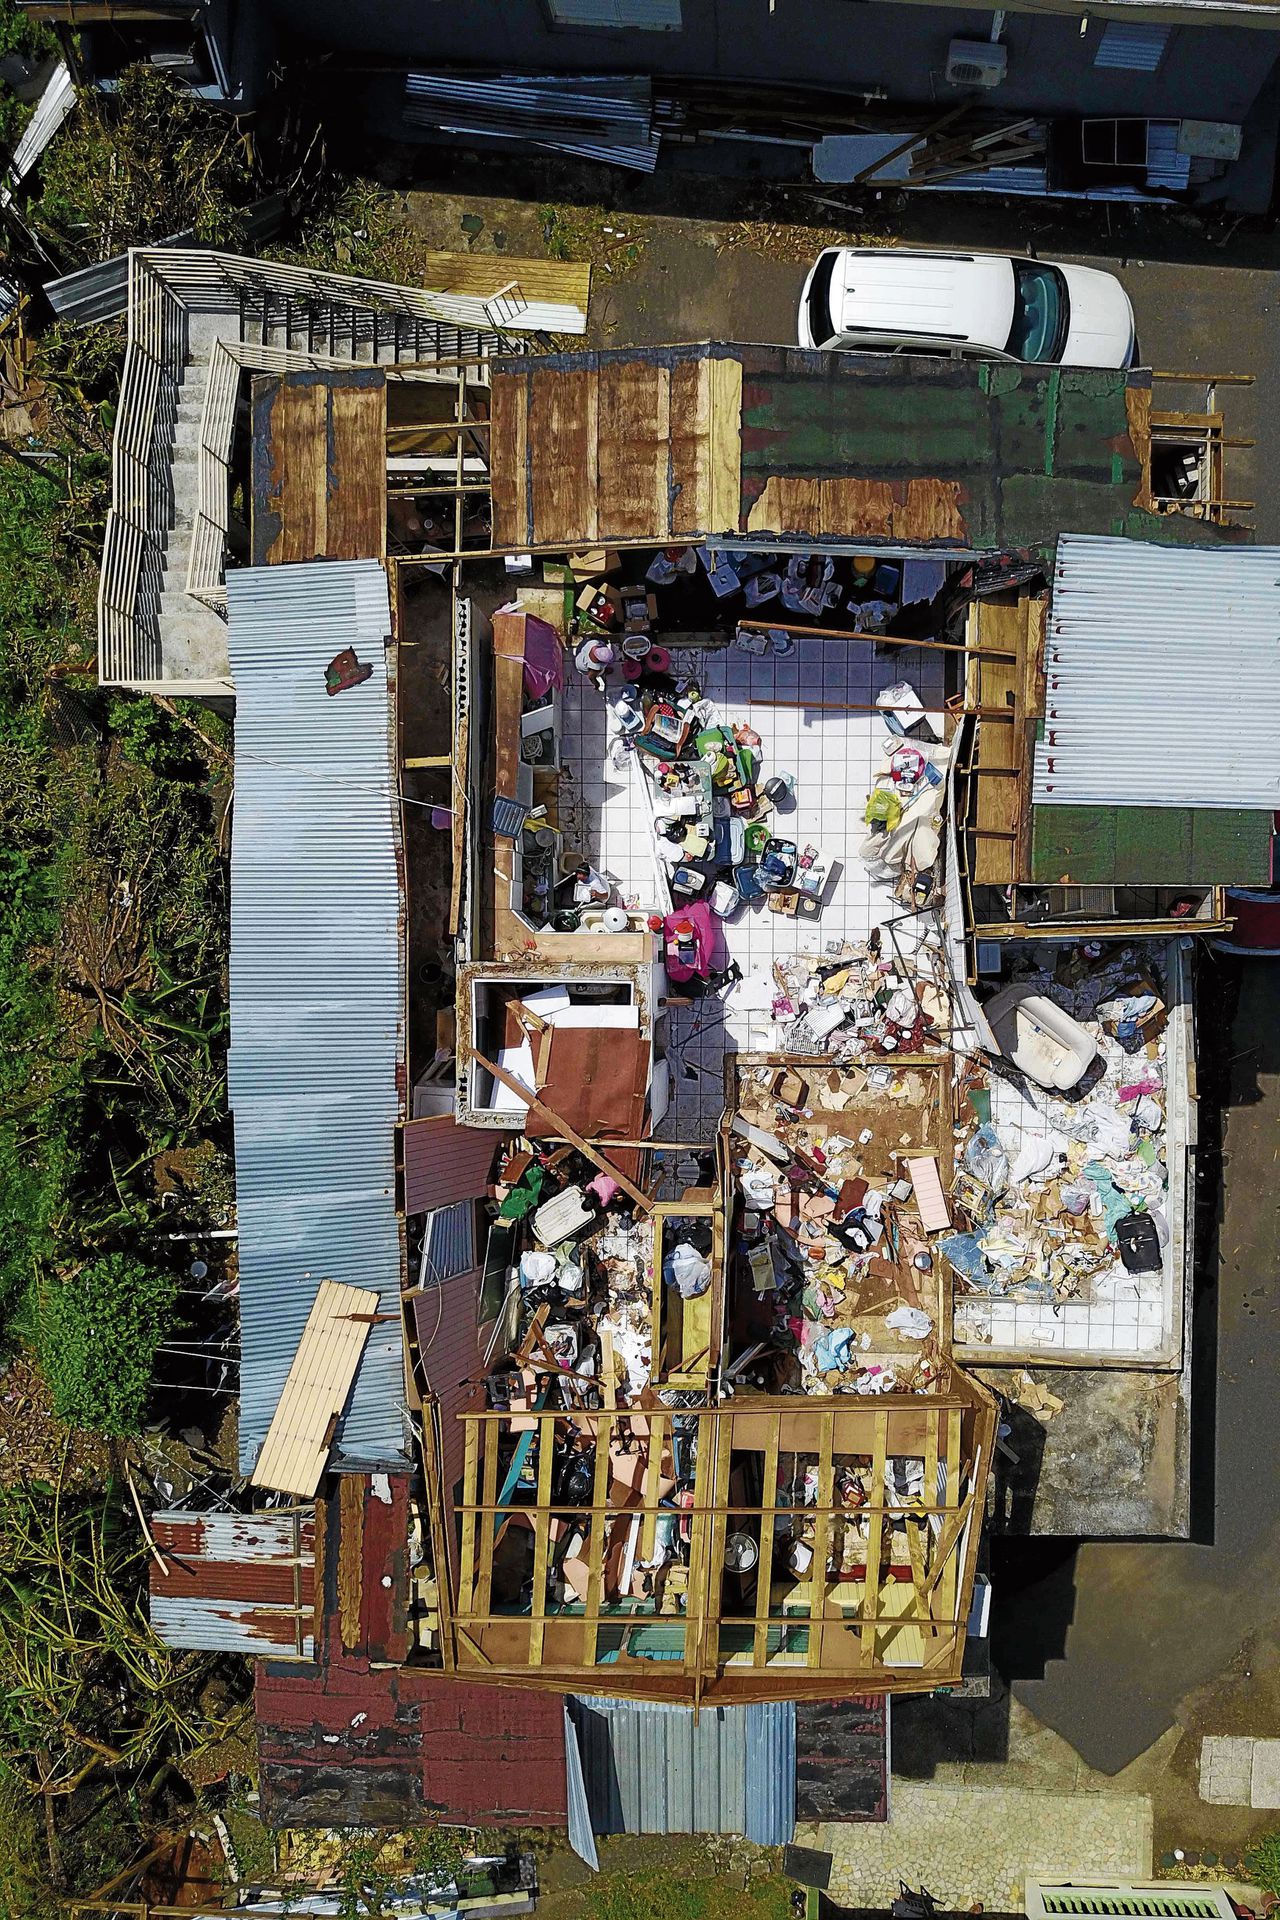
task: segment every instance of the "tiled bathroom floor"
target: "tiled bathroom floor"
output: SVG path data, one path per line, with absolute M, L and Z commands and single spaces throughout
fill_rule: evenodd
M 721 723 L 743 722 L 760 734 L 763 777 L 790 770 L 798 781 L 795 806 L 776 816 L 779 830 L 799 844 L 814 843 L 832 869 L 820 921 L 796 921 L 770 912 L 763 900 L 745 905 L 732 921 L 722 923 L 727 954 L 741 968 L 744 980 L 689 1008 L 672 1010 L 673 1100 L 662 1127 L 667 1137 L 691 1143 L 710 1143 L 723 1110 L 724 1052 L 768 1047 L 775 1034 L 769 1011 L 773 960 L 843 939 L 864 940 L 872 926 L 902 913 L 888 887 L 872 882 L 857 854 L 867 832 L 862 818 L 873 773 L 889 733 L 879 713 L 849 711 L 849 706 L 872 705 L 879 691 L 906 679 L 928 708 L 942 703 L 942 657 L 907 648 L 887 659 L 865 644 L 801 639 L 791 658 L 755 657 L 734 647 L 680 655 L 679 667 L 697 676 Z M 608 764 L 609 737 L 604 703 L 587 681 L 572 673 L 563 705 L 563 751 L 579 791 L 561 816 L 567 844 L 577 832 L 581 850 L 615 883 L 626 903 L 642 909 L 656 904 L 647 802 L 634 756 L 616 773 Z

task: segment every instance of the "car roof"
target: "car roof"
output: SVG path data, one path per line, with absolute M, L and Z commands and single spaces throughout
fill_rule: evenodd
M 1008 341 L 1014 315 L 1014 278 L 1011 262 L 1004 256 L 915 252 L 903 249 L 841 249 L 832 280 L 831 318 L 840 332 L 916 336 L 1002 350 Z

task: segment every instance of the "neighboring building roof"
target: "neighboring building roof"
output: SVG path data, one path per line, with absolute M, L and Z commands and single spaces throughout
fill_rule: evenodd
M 321 1505 L 322 1619 L 314 1667 L 265 1661 L 258 1666 L 255 1700 L 261 1791 L 268 1820 L 277 1825 L 410 1825 L 428 1812 L 457 1824 L 510 1823 L 562 1826 L 566 1817 L 563 1711 L 559 1695 L 471 1685 L 436 1669 L 403 1664 L 407 1648 L 409 1476 L 401 1472 L 387 1479 L 343 1475 L 336 1498 Z
M 311 370 L 255 377 L 252 389 L 252 558 L 255 566 L 322 559 L 359 560 L 386 555 L 386 375 L 381 367 Z
M 1046 703 L 1043 737 L 1037 748 L 1033 797 L 1038 805 L 1266 808 L 1280 807 L 1280 547 L 1225 552 L 1177 551 L 1114 539 L 1064 534 L 1058 543 L 1045 645 Z
M 1242 536 L 1183 515 L 1157 515 L 1139 508 L 1145 482 L 1136 444 L 1149 418 L 1150 374 L 742 345 L 701 345 L 502 359 L 493 371 L 491 468 L 495 545 L 516 549 L 710 537 L 821 541 L 835 547 L 927 544 L 961 553 L 1049 545 L 1064 527 L 1189 545 Z
M 763 1847 L 789 1843 L 795 1822 L 796 1748 L 796 1707 L 790 1702 L 694 1709 L 648 1702 L 572 1695 L 567 1698 L 567 1723 L 576 1741 L 586 1804 L 570 1802 L 570 1840 L 588 1858 L 590 1833 L 739 1833 Z M 589 1832 L 584 1833 L 574 1814 L 589 1816 Z
M 1045 716 L 1035 750 L 1032 789 L 1032 867 L 1035 880 L 1079 884 L 1268 883 L 1271 872 L 1272 813 L 1280 804 L 1280 548 L 1179 552 L 1130 541 L 1072 535 L 1059 540 L 1045 643 Z
M 395 1126 L 402 1117 L 403 1005 L 400 844 L 386 650 L 390 621 L 386 576 L 376 561 L 243 570 L 228 577 L 229 649 L 237 696 L 236 800 L 232 844 L 230 1101 L 235 1125 L 241 1324 L 240 1464 L 251 1474 L 321 1280 L 377 1288 L 388 1322 L 373 1325 L 336 1438 L 332 1464 L 349 1468 L 391 1467 L 405 1460 L 399 1302 L 403 1250 L 395 1194 Z M 325 689 L 325 666 L 348 646 L 373 670 L 370 680 L 330 697 Z
M 844 1700 L 799 1702 L 796 1707 L 796 1818 L 801 1821 L 882 1823 L 888 1819 L 889 1733 L 890 1697 L 884 1696 L 854 1696 Z
M 151 1564 L 149 1613 L 154 1630 L 171 1647 L 262 1656 L 312 1658 L 314 1654 L 315 1566 L 315 1530 L 313 1514 L 296 1509 L 278 1512 L 234 1513 L 171 1511 L 154 1514 L 150 1527 L 166 1568 Z

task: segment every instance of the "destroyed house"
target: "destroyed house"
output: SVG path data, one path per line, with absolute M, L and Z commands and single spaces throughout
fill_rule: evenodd
M 1032 860 L 1057 821 L 1055 711 L 1075 641 L 1063 630 L 1071 584 L 1116 549 L 1122 574 L 1097 645 L 1133 655 L 1136 580 L 1161 565 L 1208 617 L 1254 558 L 1225 523 L 1210 450 L 1198 499 L 1166 492 L 1148 377 L 705 346 L 614 355 L 462 356 L 430 366 L 290 366 L 259 371 L 251 388 L 244 541 L 218 558 L 243 760 L 233 838 L 233 1105 L 237 1133 L 245 1379 L 240 1462 L 264 1497 L 331 1500 L 337 1475 L 422 1475 L 396 1658 L 471 1682 L 692 1704 L 927 1690 L 959 1679 L 981 1607 L 982 1524 L 1074 1533 L 1185 1531 L 1193 1136 L 1190 934 L 1224 924 L 1212 859 L 1103 876 Z M 1062 722 L 1073 774 L 1100 778 L 1089 729 L 1138 723 L 1114 697 Z M 996 1402 L 1044 1428 L 1022 1480 L 995 1447 Z M 1204 829 L 1259 855 L 1260 780 Z M 1172 806 L 1210 811 L 1218 768 L 1207 749 Z M 1134 769 L 1133 804 L 1158 809 L 1156 746 Z M 1125 1394 L 1156 1412 L 1125 1449 Z M 1172 742 L 1192 708 L 1162 687 Z M 1268 676 L 1262 647 L 1244 665 L 1255 702 Z

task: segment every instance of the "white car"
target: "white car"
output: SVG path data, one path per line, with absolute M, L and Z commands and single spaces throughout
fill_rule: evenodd
M 826 249 L 805 280 L 799 311 L 798 338 L 803 347 L 928 353 L 1118 369 L 1132 365 L 1137 355 L 1133 311 L 1126 292 L 1114 275 L 1099 270 L 1010 256 L 849 247 Z

